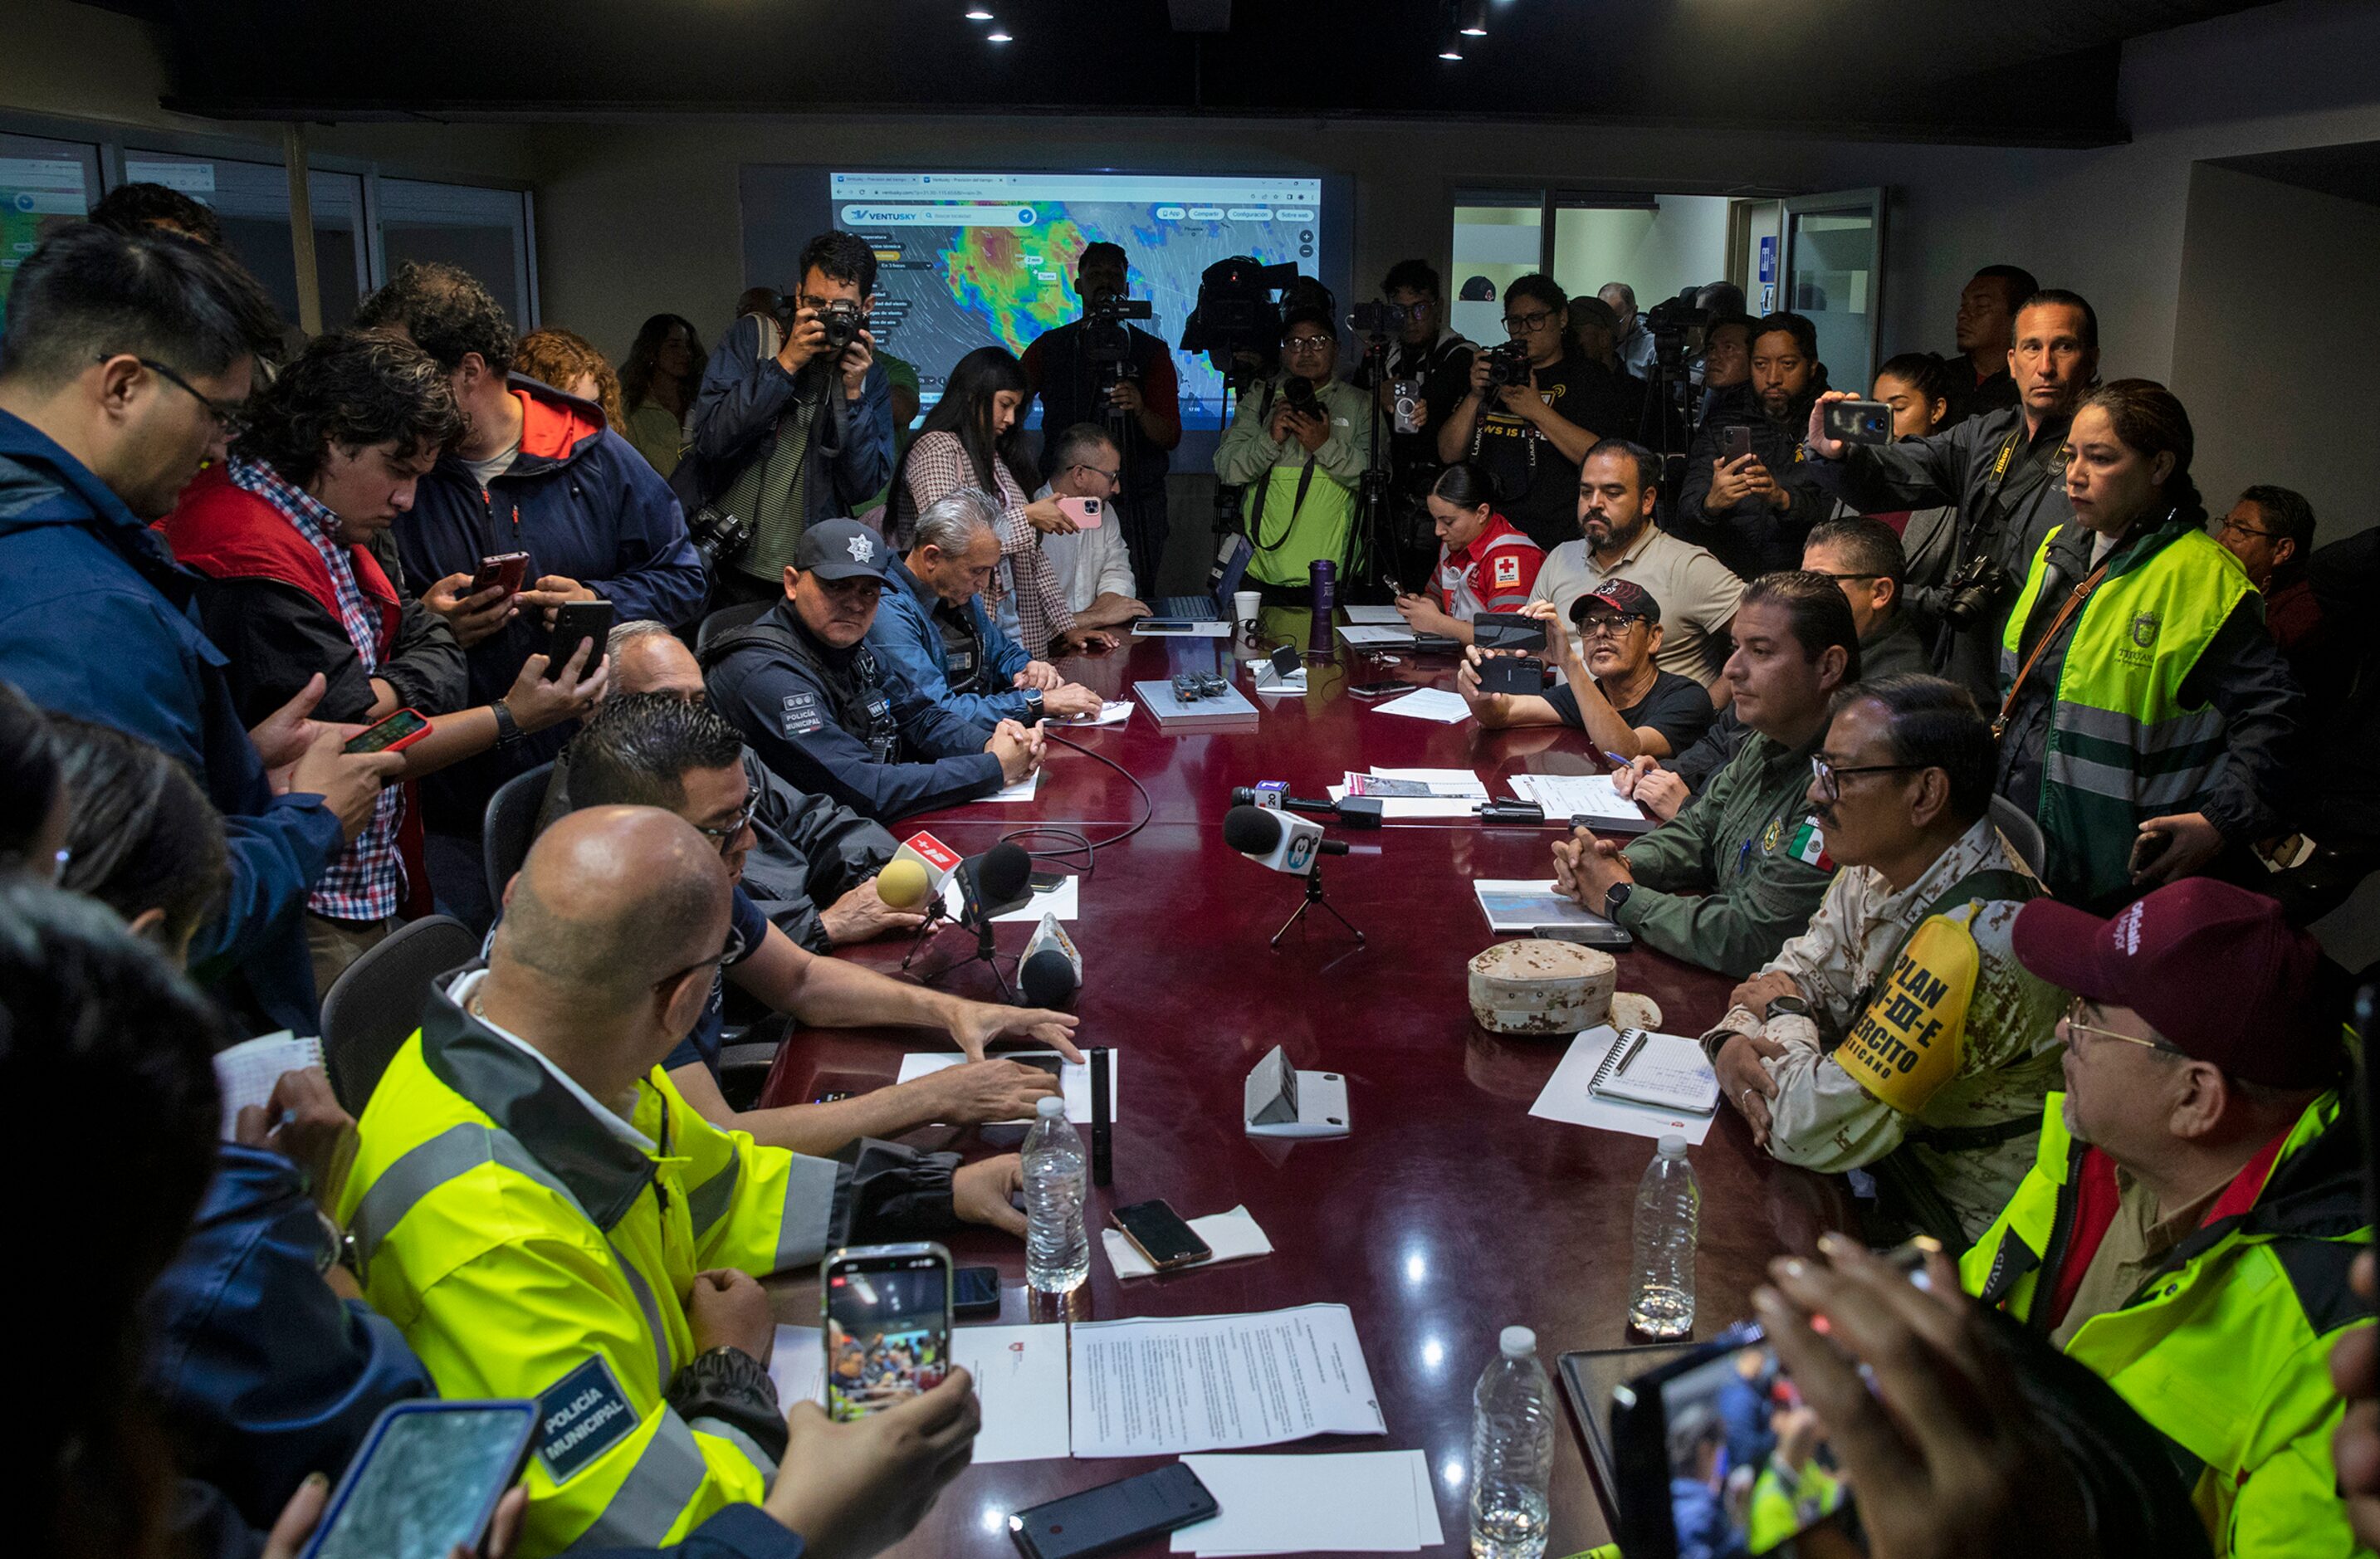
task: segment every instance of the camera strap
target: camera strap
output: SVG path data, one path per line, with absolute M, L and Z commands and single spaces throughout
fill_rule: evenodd
M 1996 742 L 2003 736 L 2028 678 L 2050 644 L 2056 641 L 2061 630 L 2079 612 L 2107 574 L 2112 555 L 2076 585 L 2023 662 L 1992 725 L 1991 733 Z
M 2028 458 L 2020 464 L 2016 457 L 2026 437 L 2022 419 L 2003 443 L 1979 495 L 1973 529 L 1961 532 L 1957 550 L 1962 557 L 1968 554 L 1977 538 L 1996 531 L 2014 505 L 2031 496 L 2048 478 L 2053 468 L 2063 468 L 2068 444 L 2061 438 L 2046 458 Z M 2012 491 L 2009 484 L 2013 470 L 2016 481 Z

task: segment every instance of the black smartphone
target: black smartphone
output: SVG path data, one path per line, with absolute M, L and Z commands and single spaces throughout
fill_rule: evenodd
M 1815 1414 L 1803 1400 L 1757 1323 L 1745 1323 L 1614 1390 L 1610 1413 L 1618 1516 L 1612 1534 L 1630 1559 L 1678 1559 L 1680 1516 L 1687 1516 L 1712 1545 L 1696 1551 L 1761 1553 L 1864 1553 L 1866 1548 L 1848 1484 Z M 1727 1494 L 1742 1468 L 1751 1468 L 1751 1499 L 1739 1517 Z
M 2128 873 L 2135 879 L 2155 863 L 2171 845 L 2173 835 L 2167 834 L 2140 833 L 2136 835 L 2128 859 Z
M 579 674 L 583 679 L 600 663 L 612 625 L 613 606 L 607 601 L 569 602 L 558 606 L 548 651 L 549 664 L 543 676 L 546 680 L 558 680 L 569 659 L 584 641 L 594 640 L 597 646 Z
M 1474 618 L 1474 643 L 1483 650 L 1539 651 L 1546 647 L 1547 623 L 1538 617 L 1523 614 L 1482 613 Z
M 542 1423 L 547 1444 L 538 1447 L 559 1478 L 620 1438 L 600 1434 L 562 1443 L 576 1422 L 596 1423 L 564 1403 L 549 1416 L 564 1421 L 557 1430 L 539 1401 L 524 1400 L 403 1401 L 383 1411 L 349 1464 L 303 1553 L 304 1559 L 446 1559 L 458 1546 L 477 1553 L 501 1497 L 518 1479 Z M 596 1386 L 620 1405 L 615 1387 Z
M 429 733 L 432 723 L 416 710 L 400 709 L 346 741 L 342 749 L 346 754 L 373 753 L 402 750 Z
M 1544 693 L 1546 663 L 1533 657 L 1491 656 L 1483 660 L 1476 671 L 1482 692 L 1515 696 L 1540 696 Z
M 1168 1272 L 1210 1261 L 1213 1251 L 1163 1199 L 1154 1199 L 1113 1209 L 1111 1215 L 1112 1222 L 1158 1272 Z
M 1722 457 L 1725 461 L 1731 462 L 1753 454 L 1749 427 L 1739 424 L 1728 427 L 1723 432 Z
M 2350 1013 L 2357 1040 L 2356 1061 L 2365 1156 L 2367 1221 L 2375 1221 L 2373 1210 L 2380 1204 L 2380 1146 L 2374 1131 L 2380 1131 L 2380 1066 L 2374 1064 L 2372 1054 L 2376 1017 L 2380 1018 L 2380 987 L 2367 985 L 2355 992 Z
M 1218 1504 L 1186 1464 L 1177 1462 L 1143 1474 L 1014 1513 L 1009 1519 L 1010 1534 L 1027 1559 L 1088 1559 L 1218 1516 Z
M 836 1249 L 821 1261 L 828 1412 L 838 1422 L 851 1422 L 939 1386 L 950 1370 L 949 1336 L 953 1298 L 952 1261 L 947 1248 L 929 1241 Z
M 953 1277 L 953 1314 L 963 1316 L 998 1315 L 1002 1306 L 1000 1273 L 995 1266 L 974 1266 L 958 1269 Z
M 1350 686 L 1349 691 L 1353 697 L 1369 700 L 1382 698 L 1412 690 L 1415 685 L 1399 680 L 1383 680 Z
M 1889 444 L 1893 439 L 1891 409 L 1886 403 L 1871 400 L 1852 399 L 1827 403 L 1822 412 L 1822 431 L 1827 438 L 1851 444 L 1879 445 Z

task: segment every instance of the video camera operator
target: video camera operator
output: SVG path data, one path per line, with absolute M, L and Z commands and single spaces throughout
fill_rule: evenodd
M 1128 256 L 1116 243 L 1093 242 L 1079 255 L 1074 286 L 1086 310 L 1081 319 L 1044 333 L 1028 346 L 1021 358 L 1028 379 L 1042 406 L 1042 477 L 1055 480 L 1055 432 L 1087 422 L 1106 427 L 1123 457 L 1117 491 L 1111 502 L 1120 512 L 1135 576 L 1145 590 L 1153 591 L 1170 531 L 1165 481 L 1170 454 L 1182 440 L 1178 374 L 1164 341 L 1125 321 L 1150 318 L 1148 303 L 1128 300 Z
M 1445 463 L 1474 459 L 1495 475 L 1508 518 L 1546 551 L 1575 539 L 1579 463 L 1599 438 L 1625 431 L 1603 425 L 1614 397 L 1612 375 L 1580 351 L 1570 330 L 1568 298 L 1552 277 L 1532 273 L 1506 286 L 1504 321 L 1511 339 L 1500 347 L 1478 349 L 1472 359 L 1469 388 L 1439 426 L 1437 453 Z
M 868 328 L 877 268 L 874 250 L 856 235 L 837 230 L 816 236 L 801 250 L 799 288 L 789 318 L 762 311 L 739 314 L 708 363 L 693 413 L 693 443 L 672 478 L 713 585 L 713 602 L 775 602 L 782 596 L 783 573 L 806 528 L 848 513 L 891 480 L 893 439 L 890 377 L 875 355 L 876 338 Z

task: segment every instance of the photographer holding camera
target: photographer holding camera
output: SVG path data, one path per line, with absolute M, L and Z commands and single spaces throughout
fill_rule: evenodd
M 1416 508 L 1445 464 L 1438 454 L 1436 432 L 1465 389 L 1474 344 L 1448 327 L 1440 275 L 1427 262 L 1412 258 L 1392 265 L 1380 283 L 1386 306 L 1379 323 L 1391 336 L 1377 359 L 1377 377 L 1362 384 L 1375 394 L 1383 420 L 1390 428 L 1390 460 L 1393 491 Z M 1358 331 L 1366 323 L 1364 305 L 1354 312 Z
M 1550 276 L 1532 273 L 1506 287 L 1504 323 L 1512 339 L 1499 347 L 1477 350 L 1472 360 L 1469 389 L 1439 426 L 1437 452 L 1443 462 L 1476 461 L 1495 475 L 1508 518 L 1548 552 L 1575 537 L 1579 464 L 1601 435 L 1627 431 L 1605 427 L 1615 391 L 1610 373 L 1581 352 L 1571 333 L 1567 295 Z
M 1951 502 L 1959 508 L 1953 571 L 1938 597 L 1911 601 L 1921 629 L 1934 635 L 1933 667 L 1973 693 L 1982 708 L 1998 707 L 1998 657 L 2003 627 L 2029 564 L 2050 530 L 2074 518 L 2066 495 L 2067 432 L 2076 409 L 2097 380 L 2097 321 L 2090 303 L 2072 292 L 2044 289 L 2019 307 L 2009 363 L 2019 392 L 2019 404 L 1973 417 L 1926 437 L 1879 445 L 1851 445 L 1825 436 L 1824 408 L 1847 394 L 1825 392 L 1810 408 L 1807 449 L 1820 461 L 1830 462 L 1840 497 L 1863 512 L 1888 511 Z
M 707 366 L 693 414 L 693 443 L 672 479 L 711 579 L 714 603 L 778 600 L 783 573 L 805 530 L 815 522 L 850 513 L 890 480 L 894 457 L 890 375 L 875 355 L 876 338 L 868 329 L 877 264 L 874 250 L 856 235 L 837 230 L 813 237 L 800 253 L 800 284 L 789 319 L 760 311 L 738 316 Z
M 1177 371 L 1165 342 L 1124 321 L 1150 318 L 1145 301 L 1133 312 L 1127 298 L 1128 256 L 1116 243 L 1093 242 L 1079 256 L 1074 287 L 1085 305 L 1084 318 L 1044 333 L 1027 347 L 1021 359 L 1033 391 L 1041 400 L 1044 435 L 1041 471 L 1045 481 L 1056 480 L 1054 432 L 1087 421 L 1106 427 L 1123 457 L 1117 490 L 1110 501 L 1121 515 L 1135 577 L 1146 591 L 1154 591 L 1170 529 L 1165 481 L 1170 453 L 1182 440 Z
M 1243 507 L 1251 551 L 1245 579 L 1271 603 L 1303 607 L 1309 602 L 1310 565 L 1324 558 L 1336 563 L 1342 579 L 1347 572 L 1356 494 L 1371 456 L 1370 404 L 1363 392 L 1336 378 L 1337 335 L 1331 316 L 1318 310 L 1292 309 L 1282 327 L 1283 376 L 1241 396 L 1232 425 L 1218 445 L 1214 466 L 1219 482 L 1246 487 Z

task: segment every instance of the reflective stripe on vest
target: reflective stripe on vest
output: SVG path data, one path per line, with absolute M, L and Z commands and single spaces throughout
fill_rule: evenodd
M 590 1549 L 622 1548 L 650 1549 L 662 1545 L 700 1489 L 710 1471 L 691 1429 L 674 1410 L 662 1409 L 653 1432 L 631 1470 L 573 1547 Z
M 2131 566 L 2103 580 L 2079 614 L 2059 667 L 2035 813 L 2048 844 L 2046 880 L 2063 895 L 2087 901 L 2122 891 L 2128 878 L 2128 858 L 2140 821 L 2187 808 L 2206 792 L 2224 750 L 2225 721 L 2214 708 L 2184 709 L 2179 690 L 2232 611 L 2253 589 L 2238 561 L 2202 531 L 2185 528 Z M 2002 666 L 2011 676 L 2024 631 L 2044 588 L 2053 530 L 2038 552 L 2002 635 Z

